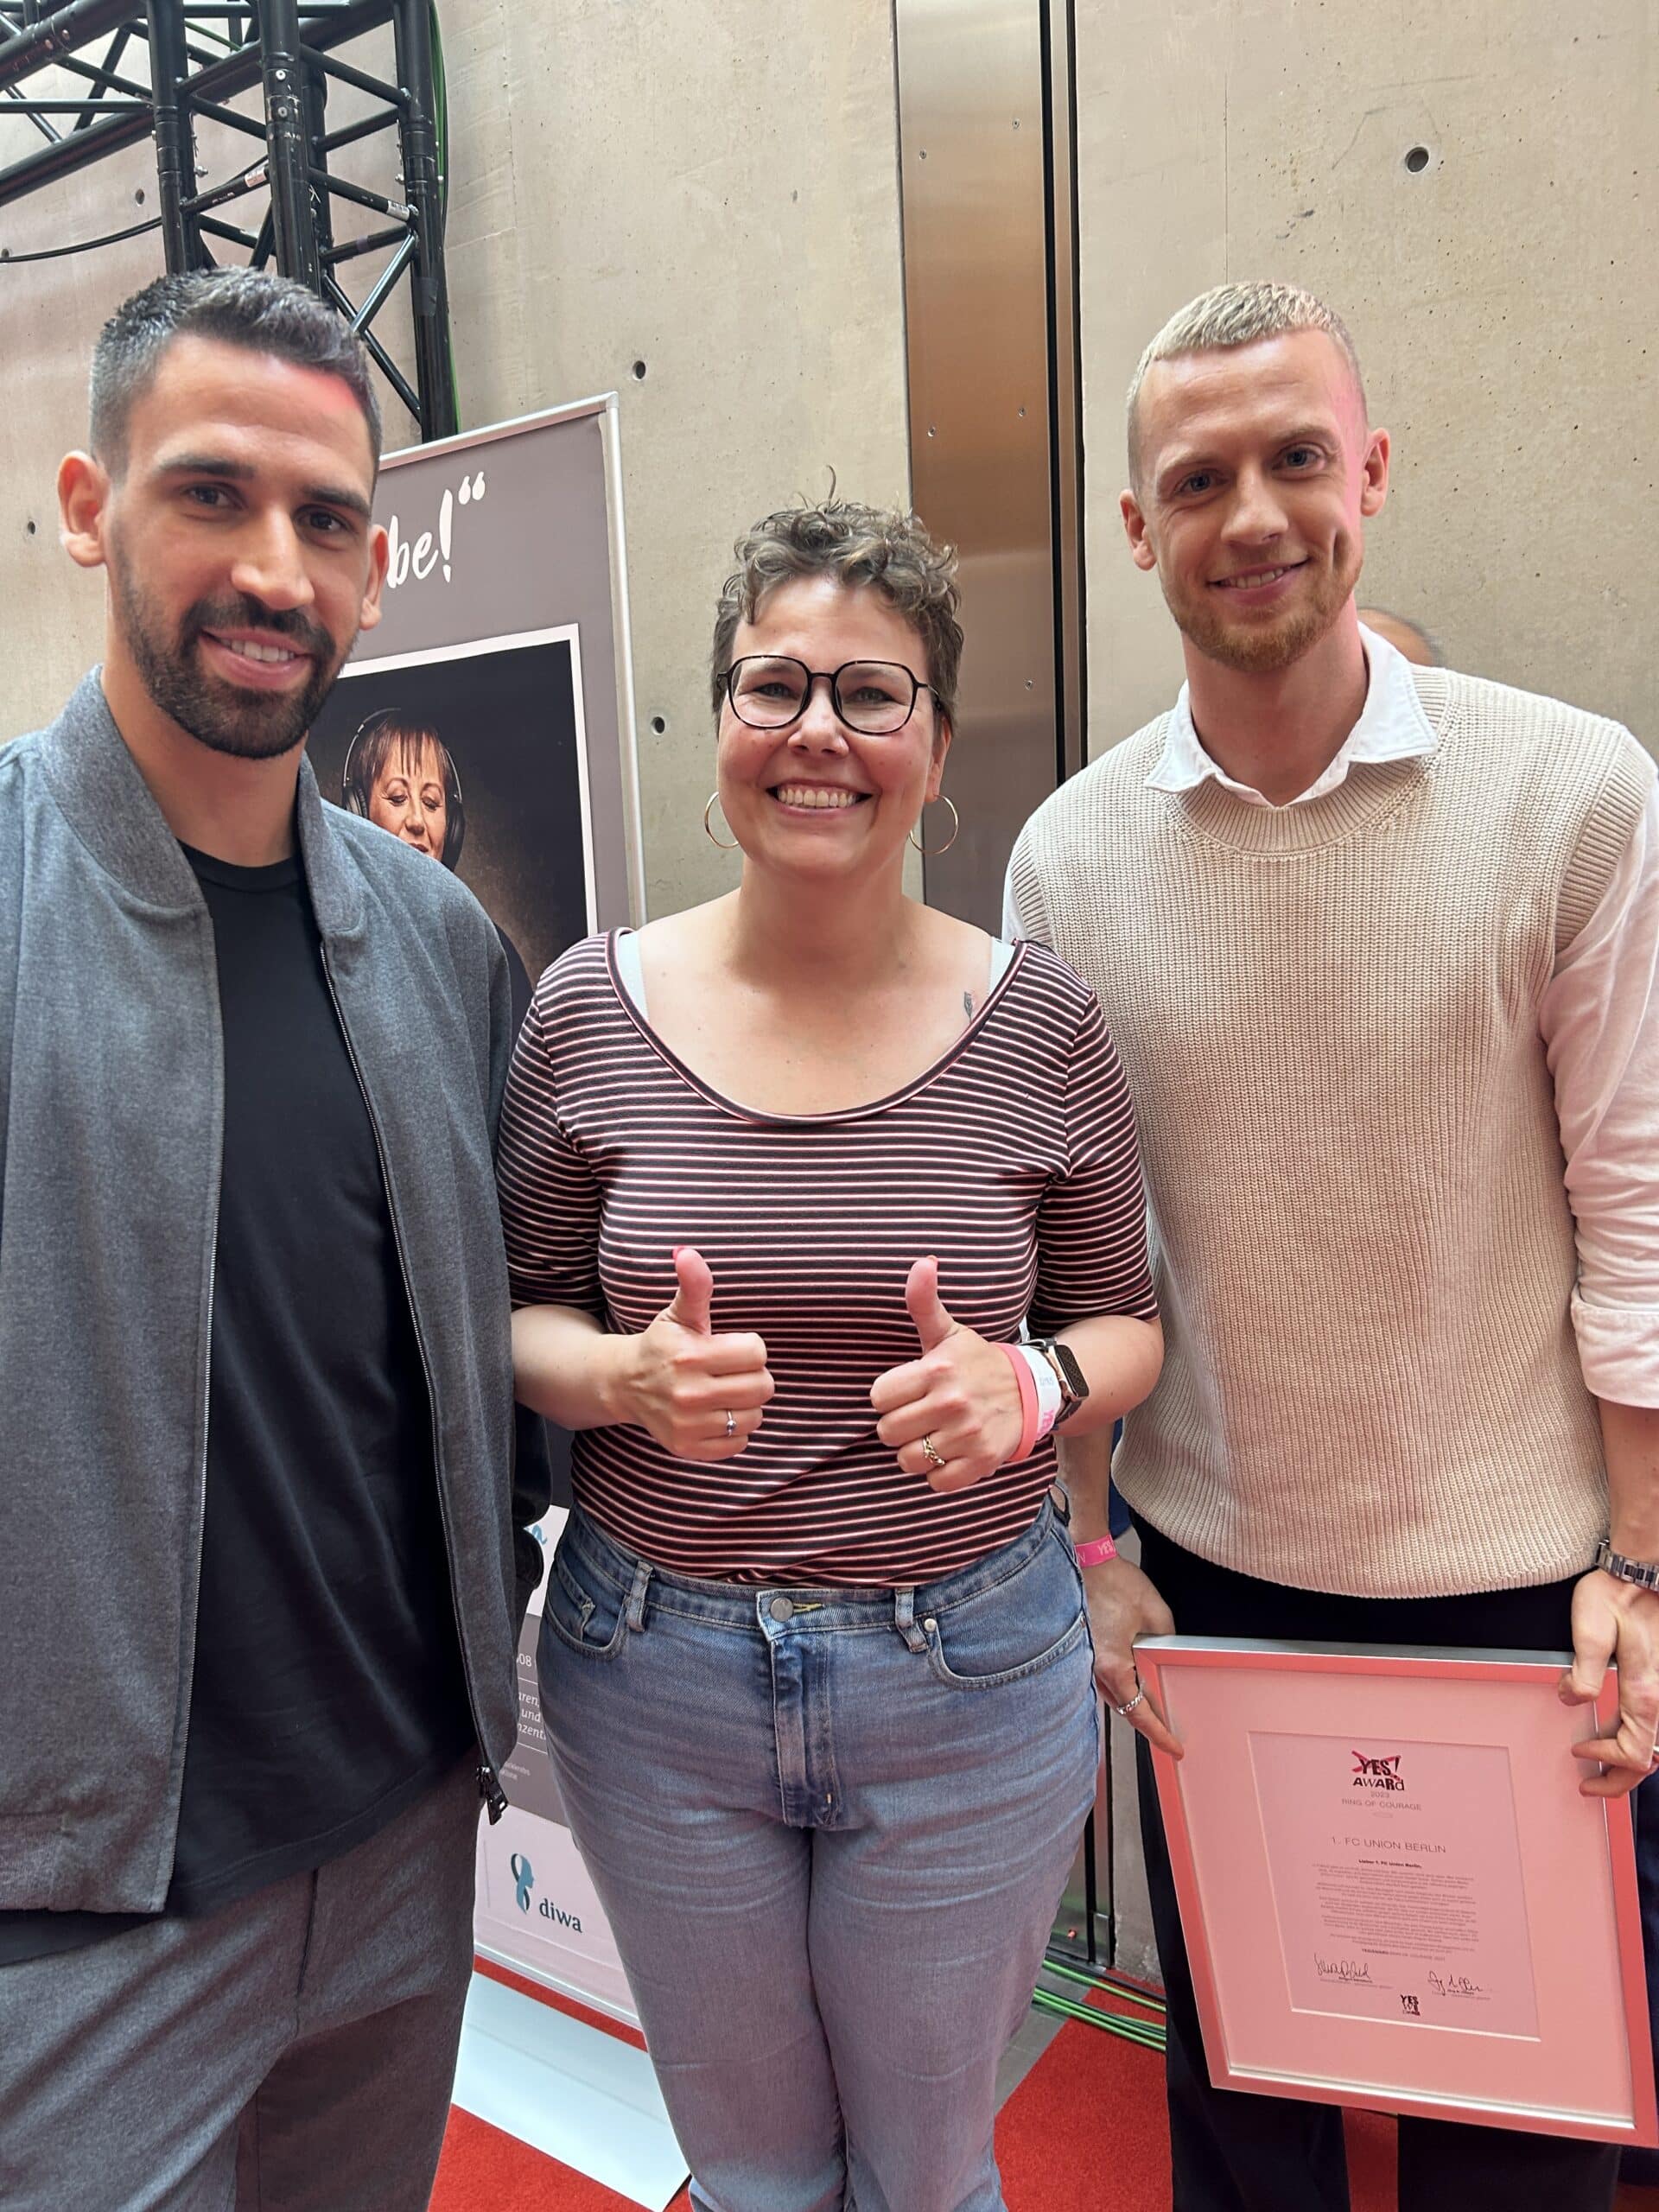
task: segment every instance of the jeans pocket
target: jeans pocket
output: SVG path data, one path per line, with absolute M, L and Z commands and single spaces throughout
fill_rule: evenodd
M 1042 1672 L 1088 1643 L 1089 1629 L 1077 1574 L 1063 1541 L 1057 1539 L 1044 1545 L 1027 1566 L 1004 1581 L 941 1611 L 922 1623 L 931 1669 L 938 1678 L 951 1688 L 971 1690 L 999 1688 Z
M 567 1537 L 561 1537 L 546 1583 L 543 1599 L 543 1632 L 550 1630 L 568 1648 L 589 1658 L 606 1659 L 615 1656 L 626 1632 L 626 1593 L 593 1570 L 569 1545 Z

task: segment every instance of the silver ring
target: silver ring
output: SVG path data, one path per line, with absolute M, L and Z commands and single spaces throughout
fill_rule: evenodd
M 736 1424 L 734 1413 L 728 1409 L 725 1414 L 725 1434 L 728 1439 L 734 1437 L 736 1432 Z
M 926 1458 L 935 1468 L 943 1470 L 947 1464 L 945 1459 L 938 1451 L 931 1435 L 925 1433 L 919 1440 Z
M 1134 1696 L 1125 1704 L 1114 1707 L 1114 1710 L 1120 1717 L 1128 1718 L 1144 1700 L 1145 1693 L 1144 1688 L 1137 1688 Z

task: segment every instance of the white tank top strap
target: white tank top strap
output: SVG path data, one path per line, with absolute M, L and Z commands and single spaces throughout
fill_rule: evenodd
M 613 939 L 615 968 L 624 990 L 641 1018 L 646 1018 L 645 993 L 638 934 L 631 930 L 620 930 Z
M 638 933 L 631 930 L 619 930 L 614 939 L 614 958 L 617 973 L 624 991 L 642 1019 L 649 1019 Z M 992 939 L 988 987 L 993 991 L 1006 973 L 1017 949 L 1013 944 L 996 937 Z

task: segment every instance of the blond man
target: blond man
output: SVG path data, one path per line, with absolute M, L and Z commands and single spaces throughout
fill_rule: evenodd
M 1564 1698 L 1589 1699 L 1616 1656 L 1621 1707 L 1617 1733 L 1584 1745 L 1583 1790 L 1622 1794 L 1649 1771 L 1659 1708 L 1659 813 L 1653 764 L 1624 729 L 1559 702 L 1408 661 L 1356 612 L 1364 529 L 1388 496 L 1390 439 L 1370 421 L 1352 340 L 1329 307 L 1292 288 L 1246 283 L 1210 292 L 1178 314 L 1146 350 L 1130 391 L 1124 521 L 1133 559 L 1157 579 L 1181 632 L 1187 681 L 1173 707 L 1065 785 L 1025 829 L 1009 868 L 1010 929 L 1052 944 L 1095 986 L 1123 1058 L 1141 1122 L 1168 1349 L 1160 1382 L 1128 1422 L 1116 1472 L 1141 1533 L 1142 1566 L 1112 1559 L 1084 1569 L 1103 1691 L 1139 1731 L 1147 1870 L 1170 2005 L 1169 2080 L 1177 2212 L 1341 2212 L 1348 2199 L 1338 2111 L 1212 2088 L 1207 2077 L 1146 1749 L 1173 1741 L 1135 1672 L 1134 1637 L 1166 1631 L 1573 1649 Z M 1516 2212 L 1591 2212 L 1612 2202 L 1612 2147 L 1414 2119 L 1401 2124 L 1400 2204 L 1408 2212 L 1463 2212 L 1471 2189 Z M 1071 1471 L 1079 1543 L 1106 1530 L 1105 1468 L 1075 1453 Z

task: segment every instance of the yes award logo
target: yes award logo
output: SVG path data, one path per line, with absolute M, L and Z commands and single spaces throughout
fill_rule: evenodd
M 1396 1754 L 1386 1757 L 1371 1757 L 1355 1751 L 1351 1752 L 1356 1764 L 1351 1786 L 1355 1789 L 1381 1791 L 1403 1791 L 1407 1786 L 1401 1774 L 1402 1755 Z
M 526 1855 L 515 1852 L 511 1858 L 511 1871 L 515 1883 L 516 1902 L 520 1911 L 528 1915 L 531 1909 L 531 1895 L 535 1881 L 533 1868 Z

